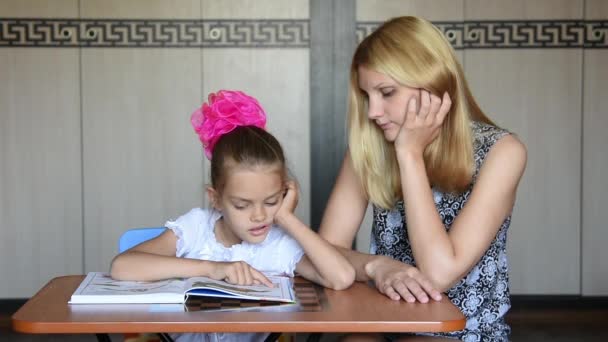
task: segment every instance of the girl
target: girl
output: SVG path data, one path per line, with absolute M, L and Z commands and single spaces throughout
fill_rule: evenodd
M 239 285 L 262 284 L 273 286 L 263 273 L 293 276 L 294 272 L 326 287 L 338 290 L 348 288 L 354 280 L 354 270 L 350 264 L 336 249 L 301 222 L 293 213 L 298 199 L 298 189 L 293 181 L 288 180 L 284 154 L 279 142 L 265 130 L 266 114 L 255 99 L 239 91 L 220 91 L 209 95 L 208 102 L 192 114 L 191 121 L 204 146 L 205 153 L 211 160 L 211 186 L 206 190 L 212 207 L 208 209 L 195 208 L 177 219 L 166 223 L 167 230 L 158 237 L 140 244 L 116 256 L 111 264 L 111 275 L 115 279 L 149 281 L 177 277 L 205 276 Z M 263 340 L 267 334 L 215 334 L 184 334 L 176 336 L 178 341 Z
M 320 235 L 340 248 L 356 268 L 357 281 L 373 280 L 380 292 L 395 300 L 420 301 L 439 300 L 443 291 L 468 319 L 463 331 L 436 335 L 468 341 L 507 341 L 510 330 L 503 317 L 510 307 L 506 247 L 507 234 L 518 185 L 526 165 L 526 148 L 516 137 L 493 123 L 481 110 L 470 92 L 461 67 L 449 43 L 440 30 L 427 21 L 416 17 L 400 17 L 388 21 L 360 43 L 355 52 L 350 72 L 349 111 L 349 147 L 321 223 Z M 374 209 L 371 254 L 358 253 L 350 249 L 370 201 Z M 381 340 L 401 337 L 400 336 L 368 336 L 370 340 Z

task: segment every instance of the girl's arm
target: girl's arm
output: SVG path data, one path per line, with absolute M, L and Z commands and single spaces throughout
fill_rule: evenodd
M 305 278 L 329 288 L 340 290 L 347 288 L 353 283 L 355 275 L 354 269 L 342 254 L 328 242 L 322 238 L 297 218 L 293 213 L 297 202 L 298 190 L 295 182 L 291 181 L 287 183 L 287 193 L 280 208 L 275 217 L 276 223 L 289 233 L 301 246 L 304 250 L 305 254 L 296 266 L 296 271 Z
M 364 281 L 373 280 L 378 290 L 392 299 L 398 300 L 402 298 L 410 302 L 416 301 L 427 302 L 429 296 L 436 300 L 441 300 L 441 295 L 417 268 L 384 256 L 372 255 L 358 252 L 350 249 L 363 220 L 368 203 L 367 198 L 352 165 L 351 155 L 347 152 L 328 202 L 319 231 L 320 236 L 335 246 L 348 259 L 355 269 L 357 281 Z
M 142 243 L 116 256 L 111 263 L 111 278 L 122 280 L 152 281 L 177 277 L 187 277 L 204 276 L 218 280 L 224 280 L 233 284 L 248 285 L 255 283 L 261 283 L 272 287 L 272 284 L 263 274 L 244 262 L 221 262 L 175 257 L 177 238 L 172 230 L 168 229 L 159 236 Z
M 449 98 L 442 100 L 422 92 L 420 109 L 416 111 L 415 101 L 411 101 L 402 130 L 395 143 L 400 170 L 408 227 L 408 232 L 417 265 L 439 290 L 446 290 L 470 271 L 489 247 L 505 219 L 511 212 L 514 204 L 517 187 L 526 165 L 526 150 L 523 144 L 513 136 L 506 136 L 496 142 L 486 157 L 468 201 L 447 232 L 436 209 L 431 188 L 425 169 L 423 154 L 424 148 L 434 137 L 449 108 Z

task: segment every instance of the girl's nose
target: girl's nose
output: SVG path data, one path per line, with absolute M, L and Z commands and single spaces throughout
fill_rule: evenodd
M 264 206 L 258 206 L 260 207 L 256 207 L 251 217 L 252 222 L 263 222 L 266 218 L 266 212 Z

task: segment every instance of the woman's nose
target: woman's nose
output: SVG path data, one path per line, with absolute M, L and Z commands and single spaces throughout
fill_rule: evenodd
M 383 110 L 381 106 L 379 105 L 374 101 L 369 101 L 368 104 L 368 118 L 374 120 L 380 118 L 383 114 Z

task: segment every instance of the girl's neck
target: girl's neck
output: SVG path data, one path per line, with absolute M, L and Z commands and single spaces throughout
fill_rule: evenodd
M 216 222 L 214 229 L 214 233 L 217 241 L 227 248 L 231 247 L 234 245 L 239 244 L 243 241 L 238 238 L 226 224 L 223 218 L 219 218 Z

